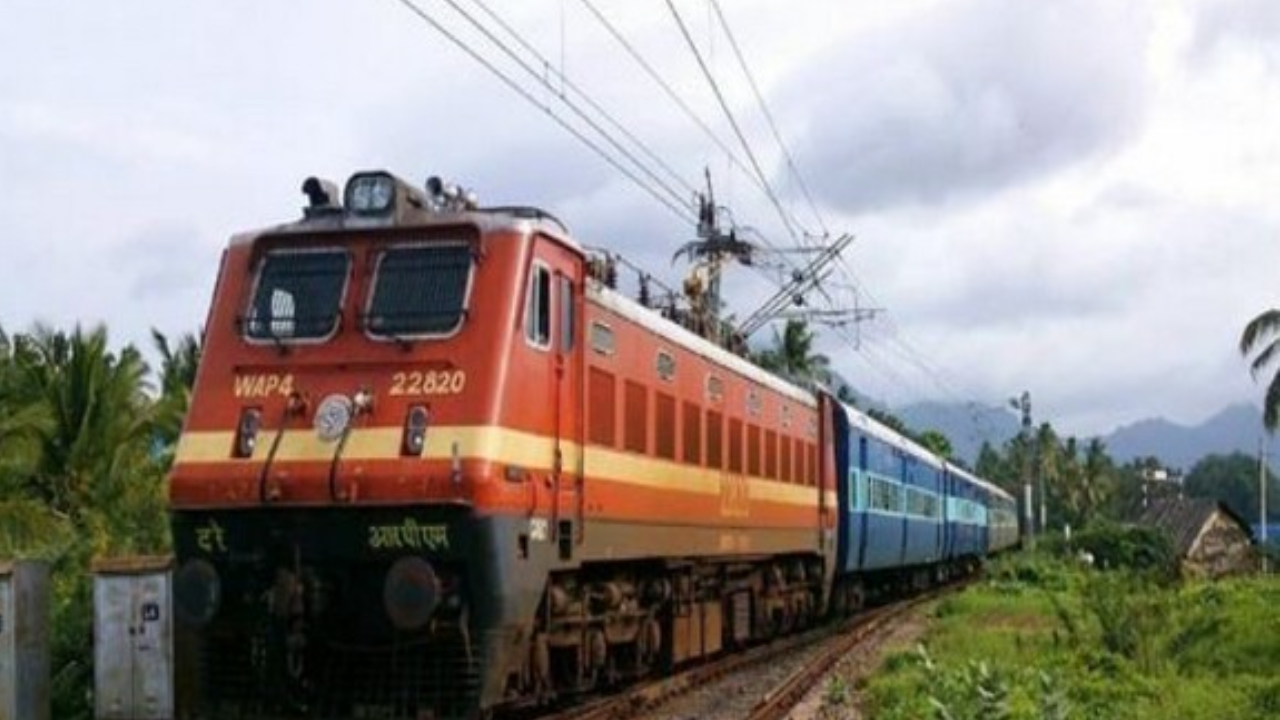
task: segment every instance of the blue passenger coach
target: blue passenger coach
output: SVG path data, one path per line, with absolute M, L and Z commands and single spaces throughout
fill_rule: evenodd
M 852 407 L 833 402 L 838 501 L 841 508 L 836 551 L 836 573 L 843 578 L 837 591 L 837 602 L 860 603 L 866 591 L 908 584 L 922 587 L 955 571 L 973 569 L 985 554 L 1016 543 L 1016 516 L 1013 498 L 995 486 L 948 462 Z M 1007 530 L 1012 519 L 1013 535 Z

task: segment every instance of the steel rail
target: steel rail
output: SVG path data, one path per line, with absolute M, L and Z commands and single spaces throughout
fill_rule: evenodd
M 581 700 L 571 707 L 537 716 L 537 720 L 620 720 L 643 716 L 679 696 L 733 674 L 771 661 L 810 646 L 826 642 L 830 644 L 803 668 L 762 695 L 750 716 L 750 720 L 782 719 L 829 668 L 876 631 L 922 604 L 968 584 L 962 582 L 937 588 L 919 596 L 866 611 L 841 623 L 819 627 L 683 670 L 669 677 L 646 682 L 611 695 Z

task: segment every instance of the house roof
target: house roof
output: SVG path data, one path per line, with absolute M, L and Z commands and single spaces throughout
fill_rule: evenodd
M 1175 550 L 1182 556 L 1186 556 L 1205 526 L 1216 512 L 1221 512 L 1239 525 L 1244 533 L 1252 540 L 1252 528 L 1226 505 L 1215 500 L 1204 498 L 1175 498 L 1156 499 L 1135 518 L 1137 523 L 1162 528 L 1170 534 Z

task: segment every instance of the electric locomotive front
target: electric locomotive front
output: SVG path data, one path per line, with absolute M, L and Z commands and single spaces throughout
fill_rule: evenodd
M 518 316 L 531 231 L 558 232 L 545 216 L 513 212 L 477 213 L 472 200 L 433 181 L 425 194 L 384 172 L 354 175 L 340 203 L 334 186 L 311 178 L 303 187 L 312 200 L 302 221 L 235 238 L 224 255 L 205 332 L 203 356 L 170 482 L 173 535 L 179 566 L 175 576 L 179 697 L 185 717 L 255 717 L 469 718 L 500 702 L 512 668 L 522 667 L 520 628 L 542 589 L 543 577 L 512 567 L 518 546 L 528 543 L 529 484 L 509 482 L 511 472 L 554 466 L 552 453 L 512 427 L 512 410 L 498 401 L 513 373 L 531 388 L 538 369 L 525 367 L 511 345 L 524 334 Z M 543 405 L 534 401 L 516 420 L 528 426 L 542 421 Z

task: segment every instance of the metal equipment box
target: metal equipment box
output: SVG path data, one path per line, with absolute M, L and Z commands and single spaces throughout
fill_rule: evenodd
M 171 720 L 174 716 L 174 635 L 171 592 L 171 559 L 167 557 L 131 557 L 95 561 L 94 566 L 94 692 L 95 716 L 98 720 Z
M 45 563 L 33 561 L 0 561 L 0 720 L 47 720 L 50 716 L 49 593 L 49 568 Z

